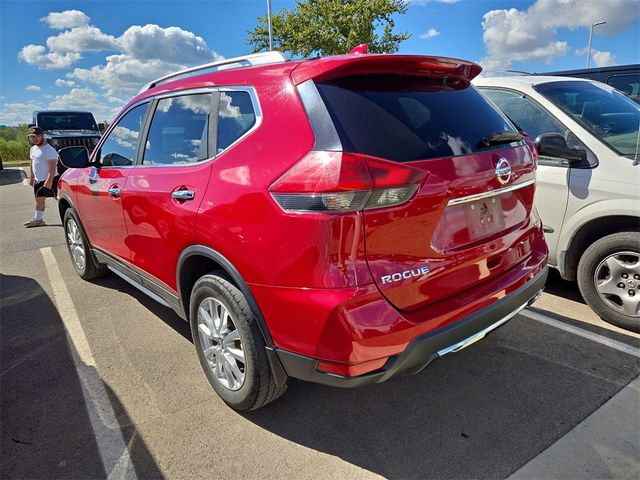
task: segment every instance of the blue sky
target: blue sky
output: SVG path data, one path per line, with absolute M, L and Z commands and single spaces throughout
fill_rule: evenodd
M 204 1 L 109 0 L 57 1 L 0 0 L 0 124 L 28 123 L 33 109 L 60 108 L 81 108 L 93 110 L 99 121 L 110 120 L 141 85 L 162 74 L 220 57 L 232 57 L 248 53 L 247 32 L 255 26 L 257 17 L 266 12 L 266 0 Z M 400 53 L 452 56 L 480 62 L 486 69 L 514 69 L 539 72 L 584 67 L 590 24 L 605 19 L 607 24 L 596 28 L 593 41 L 592 66 L 640 63 L 640 0 L 411 0 L 407 14 L 396 18 L 396 30 L 411 32 L 412 37 L 401 45 Z M 272 0 L 273 11 L 294 7 L 294 1 Z

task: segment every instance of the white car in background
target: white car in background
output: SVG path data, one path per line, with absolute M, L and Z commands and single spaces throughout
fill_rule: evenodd
M 541 216 L 549 249 L 549 264 L 557 269 L 565 280 L 577 280 L 583 298 L 601 318 L 618 326 L 640 332 L 640 105 L 607 85 L 594 81 L 563 77 L 525 75 L 507 77 L 477 78 L 473 83 L 503 111 L 518 128 L 525 131 L 535 141 L 539 154 L 535 204 Z

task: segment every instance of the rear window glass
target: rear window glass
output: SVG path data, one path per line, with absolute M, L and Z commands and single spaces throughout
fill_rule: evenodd
M 503 131 L 516 132 L 514 128 L 502 113 L 485 100 L 479 92 L 466 81 L 449 82 L 444 84 L 442 78 L 434 79 L 389 75 L 379 76 L 353 76 L 321 83 L 316 85 L 333 121 L 345 151 L 355 152 L 401 162 L 468 154 L 487 149 L 481 142 L 483 138 L 493 133 Z M 501 145 L 494 148 L 505 148 Z

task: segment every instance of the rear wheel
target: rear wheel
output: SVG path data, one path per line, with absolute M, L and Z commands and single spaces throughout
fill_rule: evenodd
M 63 223 L 65 231 L 65 237 L 68 250 L 75 270 L 78 275 L 85 280 L 89 280 L 103 276 L 108 272 L 106 265 L 98 263 L 91 250 L 89 243 L 76 214 L 72 208 L 68 208 L 65 212 L 63 219 Z
M 590 246 L 581 257 L 578 267 L 578 284 L 583 297 L 593 310 L 604 320 L 625 329 L 640 332 L 640 232 L 621 232 L 601 238 Z
M 190 305 L 190 321 L 193 340 L 201 364 L 210 383 L 216 392 L 229 406 L 239 411 L 255 410 L 278 398 L 286 390 L 286 386 L 278 387 L 275 383 L 269 364 L 265 349 L 265 344 L 254 315 L 241 291 L 232 284 L 223 272 L 213 272 L 200 278 L 196 283 L 192 291 Z

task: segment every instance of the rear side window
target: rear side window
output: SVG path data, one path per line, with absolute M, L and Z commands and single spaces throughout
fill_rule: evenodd
M 640 103 L 640 74 L 630 74 L 628 75 L 619 75 L 611 76 L 607 79 L 606 83 L 629 96 L 635 101 Z
M 200 161 L 208 158 L 207 151 L 208 126 L 212 99 L 211 93 L 203 94 L 187 95 L 161 99 L 158 103 L 152 119 L 144 151 L 143 164 L 156 164 L 163 165 L 188 164 Z
M 500 89 L 481 88 L 481 91 L 493 101 L 514 123 L 525 131 L 533 140 L 543 133 L 556 133 L 566 136 L 567 132 L 567 128 L 565 127 L 549 113 L 537 104 L 519 92 L 511 91 Z
M 514 128 L 506 118 L 482 97 L 480 93 L 466 81 L 444 83 L 442 79 L 434 79 L 389 75 L 375 76 L 353 76 L 315 84 L 332 119 L 344 150 L 402 162 L 433 158 L 463 155 L 473 153 L 485 148 L 480 141 L 492 133 L 504 131 L 515 132 Z
M 238 91 L 236 92 L 221 92 L 220 97 L 218 124 L 218 153 L 222 152 L 251 129 L 256 122 L 256 116 L 250 96 L 248 92 Z

